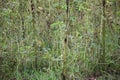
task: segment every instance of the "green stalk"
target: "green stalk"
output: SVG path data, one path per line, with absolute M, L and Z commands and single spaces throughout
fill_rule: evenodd
M 36 15 L 35 4 L 33 0 L 30 0 L 31 5 L 30 3 L 31 9 L 32 18 L 33 30 L 33 36 L 36 36 L 37 34 L 36 23 L 37 25 L 36 21 L 37 23 L 36 19 Z M 37 60 L 38 62 L 37 56 L 36 45 L 34 46 L 35 50 L 35 62 L 34 64 L 36 71 L 38 67 L 37 64 Z M 33 38 L 36 40 L 36 37 Z M 35 42 L 36 44 L 36 41 Z
M 105 32 L 106 27 L 105 29 L 106 23 L 106 19 L 105 21 L 106 16 L 105 11 L 106 4 L 106 0 L 103 0 L 102 5 L 103 3 L 103 18 L 104 16 L 103 20 L 102 31 L 102 42 L 103 46 L 102 44 L 103 51 L 102 54 L 102 58 L 103 62 L 102 60 L 103 63 L 105 60 L 105 45 L 106 47 L 105 42 L 105 38 L 106 30 Z
M 66 27 L 67 31 L 65 33 L 64 46 L 63 60 L 63 69 L 62 76 L 62 80 L 66 80 L 66 56 L 67 52 L 68 38 L 68 34 L 69 20 L 69 0 L 66 0 L 66 7 L 67 5 L 66 13 L 66 17 L 67 15 L 66 20 Z

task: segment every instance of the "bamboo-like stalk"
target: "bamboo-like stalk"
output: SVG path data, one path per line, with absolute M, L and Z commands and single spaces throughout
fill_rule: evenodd
M 106 23 L 106 13 L 105 15 L 106 8 L 105 10 L 106 6 L 106 0 L 104 0 L 102 1 L 103 11 L 103 17 L 105 18 L 103 18 L 102 31 L 102 47 L 103 51 L 102 52 L 102 57 L 101 55 L 102 59 L 102 62 L 106 61 L 105 60 L 105 49 L 106 45 L 105 44 L 105 40 L 106 28 L 105 29 Z
M 25 8 L 24 10 L 25 4 L 23 1 L 24 0 L 19 0 L 19 9 L 20 21 L 21 21 L 20 24 L 20 29 L 23 30 L 19 32 L 22 34 L 22 39 L 26 38 L 25 37 L 25 29 L 24 18 Z M 19 68 L 20 60 L 19 62 L 19 58 L 18 60 L 17 63 L 18 61 L 17 70 Z M 24 63 L 23 62 L 21 63 L 24 68 Z M 19 43 L 18 45 L 18 53 L 19 51 Z M 23 55 L 25 54 L 21 54 L 23 60 Z M 24 46 L 24 41 L 23 44 L 22 46 Z M 18 40 L 19 40 L 19 39 L 18 38 Z
M 35 4 L 33 0 L 30 0 L 30 5 L 31 9 L 32 19 L 33 28 L 34 36 L 38 34 L 35 32 L 37 32 L 36 27 L 36 15 Z M 35 40 L 35 46 L 34 44 L 35 52 L 35 62 L 34 65 L 36 70 L 38 68 L 37 63 L 37 59 L 38 61 L 37 57 L 37 53 L 36 46 L 37 48 L 36 42 Z
M 25 23 L 24 19 L 24 15 L 25 11 L 24 6 L 25 8 L 25 3 L 21 0 L 19 0 L 19 10 L 21 21 L 21 23 L 22 35 L 23 40 L 25 37 L 25 26 L 24 21 Z
M 64 47 L 63 60 L 63 69 L 62 76 L 62 80 L 66 80 L 66 58 L 67 52 L 68 38 L 68 30 L 67 32 L 69 25 L 69 0 L 66 0 L 66 7 L 67 5 L 66 13 L 66 17 L 67 15 L 66 20 L 66 29 L 64 43 Z
M 115 9 L 115 16 L 116 20 L 115 18 L 115 24 L 118 25 L 119 25 L 119 24 L 116 17 L 117 17 L 117 11 L 120 10 L 120 1 L 118 0 L 116 0 L 115 3 L 116 4 Z M 120 28 L 118 28 L 118 36 L 119 34 L 118 39 L 118 44 L 120 47 Z M 119 16 L 119 18 L 120 18 L 120 17 Z

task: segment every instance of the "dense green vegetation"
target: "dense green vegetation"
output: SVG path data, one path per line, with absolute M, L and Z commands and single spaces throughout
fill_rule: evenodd
M 0 80 L 120 80 L 120 0 L 0 0 Z

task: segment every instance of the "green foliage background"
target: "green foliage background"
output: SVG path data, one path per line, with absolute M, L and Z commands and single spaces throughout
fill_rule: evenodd
M 102 0 L 70 0 L 69 5 L 69 11 L 68 15 L 66 14 L 67 6 L 65 0 L 0 0 L 0 80 L 62 80 L 61 76 L 65 67 L 66 73 L 65 71 L 66 80 L 85 80 L 91 78 L 95 78 L 98 80 L 118 80 L 120 77 L 120 37 L 120 0 L 106 0 L 105 13 L 104 17 L 103 12 L 104 7 L 102 5 Z M 68 40 L 67 45 L 65 42 L 66 35 Z M 103 42 L 105 43 L 105 47 L 103 47 Z M 105 20 L 105 26 L 103 24 Z M 106 52 L 103 54 L 103 50 Z M 103 32 L 104 34 L 104 40 L 103 37 Z

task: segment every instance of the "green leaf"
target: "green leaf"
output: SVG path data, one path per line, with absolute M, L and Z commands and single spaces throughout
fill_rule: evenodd
M 58 21 L 56 22 L 52 24 L 51 23 L 51 28 L 53 28 L 58 27 L 58 26 L 63 24 L 63 21 Z

